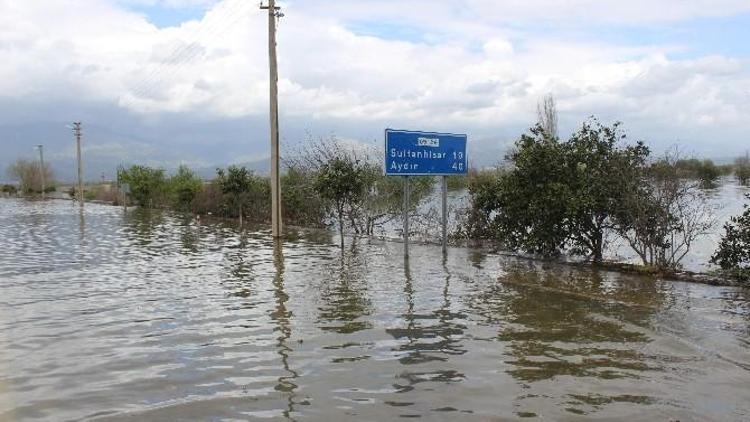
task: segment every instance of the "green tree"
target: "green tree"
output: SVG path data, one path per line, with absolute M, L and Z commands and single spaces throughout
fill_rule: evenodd
M 745 156 L 739 157 L 735 160 L 734 168 L 735 176 L 741 185 L 748 185 L 750 182 L 750 154 L 747 152 Z
M 316 174 L 308 169 L 294 165 L 288 167 L 286 172 L 282 176 L 281 180 L 282 190 L 282 208 L 284 219 L 287 224 L 291 224 L 308 227 L 321 227 L 325 226 L 326 211 L 324 201 L 318 194 L 315 189 L 315 182 Z
M 243 225 L 243 217 L 248 209 L 253 211 L 251 215 L 255 221 L 266 221 L 270 213 L 268 210 L 270 202 L 270 184 L 267 179 L 256 176 L 244 167 L 230 166 L 226 171 L 222 169 L 217 169 L 217 181 L 228 203 L 230 209 L 237 210 L 237 214 L 239 218 L 240 225 Z
M 565 250 L 598 262 L 602 260 L 606 234 L 617 227 L 622 213 L 621 203 L 625 192 L 633 189 L 650 151 L 641 143 L 621 145 L 625 138 L 618 123 L 607 127 L 592 117 L 567 141 L 560 141 L 539 124 L 517 142 L 515 148 L 507 157 L 511 165 L 509 170 L 476 178 L 470 182 L 472 209 L 469 219 L 469 232 L 484 234 L 491 233 L 507 247 L 547 256 L 554 256 Z
M 745 281 L 750 280 L 750 206 L 745 204 L 743 214 L 731 217 L 730 221 L 724 225 L 724 233 L 717 250 L 711 258 L 712 263 L 718 265 L 724 270 L 729 272 L 738 278 Z M 750 193 L 745 197 L 750 201 Z
M 697 175 L 700 182 L 701 187 L 706 188 L 710 188 L 715 187 L 717 181 L 721 175 L 720 169 L 715 165 L 713 161 L 709 159 L 704 159 L 700 164 L 697 171 Z
M 8 184 L 4 184 L 0 189 L 0 193 L 1 192 L 10 196 L 13 196 L 17 194 L 18 190 L 16 186 Z
M 348 155 L 342 155 L 326 162 L 321 165 L 315 181 L 315 189 L 322 198 L 330 203 L 334 214 L 338 222 L 342 249 L 344 245 L 344 237 L 343 239 L 346 212 L 351 211 L 360 204 L 365 195 L 365 167 L 362 162 Z
M 494 222 L 494 215 L 501 207 L 499 194 L 502 190 L 502 183 L 505 179 L 502 170 L 493 169 L 480 171 L 470 170 L 468 176 L 469 207 L 465 216 L 465 221 L 459 226 L 458 235 L 468 239 L 490 239 L 495 237 Z
M 537 125 L 517 141 L 515 148 L 507 157 L 513 167 L 494 184 L 496 198 L 486 202 L 495 206 L 487 210 L 494 217 L 492 224 L 496 237 L 508 247 L 546 256 L 558 255 L 569 237 L 566 221 L 568 214 L 568 200 L 572 194 L 567 178 L 567 170 L 565 164 L 565 146 L 546 131 L 541 125 Z
M 645 168 L 646 160 L 650 151 L 641 141 L 631 145 L 620 145 L 627 138 L 620 129 L 620 123 L 616 123 L 611 126 L 605 126 L 594 118 L 583 124 L 581 129 L 572 136 L 565 146 L 565 159 L 570 195 L 568 199 L 568 217 L 569 243 L 574 253 L 587 256 L 595 262 L 602 262 L 606 234 L 615 230 L 623 212 L 622 204 L 625 193 L 637 189 L 640 176 Z
M 141 165 L 134 165 L 129 168 L 119 168 L 117 177 L 119 186 L 126 183 L 130 186 L 130 195 L 139 206 L 152 208 L 165 205 L 163 203 L 167 185 L 167 181 L 164 170 Z
M 187 166 L 181 165 L 175 174 L 168 179 L 168 189 L 171 204 L 176 209 L 182 211 L 186 211 L 190 209 L 193 202 L 203 186 L 203 181 L 190 169 Z

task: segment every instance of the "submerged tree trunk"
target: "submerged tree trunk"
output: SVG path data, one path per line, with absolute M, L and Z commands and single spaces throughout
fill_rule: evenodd
M 343 251 L 344 248 L 344 223 L 343 210 L 343 206 L 339 206 L 337 211 L 338 211 L 339 228 L 340 236 L 340 244 Z
M 240 202 L 239 209 L 239 224 L 241 228 L 243 225 L 243 210 L 242 205 Z
M 600 230 L 594 234 L 594 238 L 592 243 L 593 249 L 593 263 L 601 263 L 603 260 L 603 234 Z

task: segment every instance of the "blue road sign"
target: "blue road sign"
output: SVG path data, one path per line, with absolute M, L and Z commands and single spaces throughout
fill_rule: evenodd
M 386 175 L 414 176 L 421 175 L 447 175 L 466 174 L 468 169 L 468 163 L 466 151 L 467 135 L 385 129 L 385 153 L 384 170 Z

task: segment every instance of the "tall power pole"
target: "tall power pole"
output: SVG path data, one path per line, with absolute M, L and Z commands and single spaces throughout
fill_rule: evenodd
M 73 130 L 75 135 L 76 141 L 77 165 L 78 192 L 78 199 L 81 207 L 85 206 L 84 205 L 84 198 L 83 185 L 82 166 L 81 142 L 81 122 L 73 122 Z
M 39 144 L 41 145 L 37 145 L 38 150 L 39 148 L 40 164 L 40 170 L 42 189 L 42 199 L 45 199 L 45 192 L 46 188 L 45 179 L 45 168 L 43 154 L 43 145 Z
M 270 91 L 270 120 L 271 142 L 271 179 L 272 213 L 272 234 L 274 238 L 278 238 L 282 236 L 281 195 L 279 160 L 279 130 L 278 107 L 278 76 L 276 46 L 276 19 L 284 15 L 280 11 L 280 7 L 275 5 L 275 0 L 269 0 L 267 7 L 261 3 L 260 8 L 268 10 L 269 42 Z

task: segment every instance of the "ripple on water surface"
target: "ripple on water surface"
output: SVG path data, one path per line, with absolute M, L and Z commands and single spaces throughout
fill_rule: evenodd
M 343 253 L 328 233 L 296 231 L 280 246 L 275 245 L 264 228 L 239 230 L 229 222 L 204 222 L 168 213 L 89 205 L 82 214 L 71 203 L 0 200 L 0 413 L 0 420 L 64 420 L 88 418 L 152 420 L 205 420 L 269 418 L 323 420 L 345 419 L 386 420 L 402 416 L 446 420 L 540 417 L 554 420 L 588 416 L 597 418 L 747 420 L 750 416 L 750 313 L 747 290 L 685 284 L 502 257 L 477 250 L 451 249 L 445 260 L 437 247 L 414 245 L 410 261 L 404 261 L 400 244 L 349 238 Z

